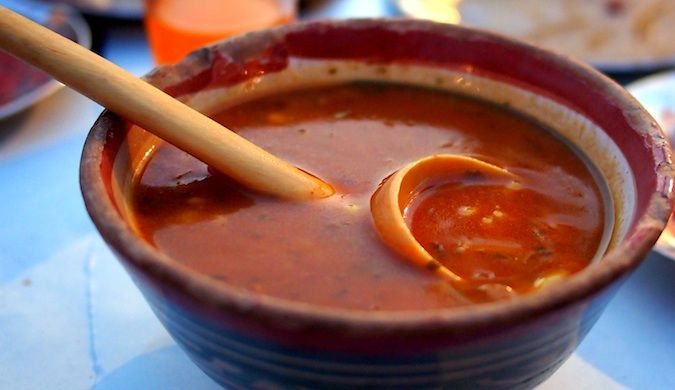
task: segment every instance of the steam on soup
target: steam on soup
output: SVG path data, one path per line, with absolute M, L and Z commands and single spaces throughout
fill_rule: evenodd
M 534 291 L 547 281 L 582 270 L 596 254 L 604 229 L 604 209 L 601 190 L 588 165 L 568 145 L 537 124 L 498 106 L 434 90 L 390 84 L 357 83 L 283 93 L 253 101 L 222 111 L 213 117 L 258 145 L 333 184 L 339 194 L 320 201 L 290 202 L 251 193 L 169 144 L 161 145 L 147 164 L 133 192 L 133 207 L 137 229 L 148 242 L 183 264 L 224 283 L 276 297 L 331 307 L 371 310 L 413 310 L 443 308 L 502 299 Z M 436 259 L 471 283 L 459 299 L 446 281 L 401 259 L 381 242 L 371 220 L 369 199 L 381 180 L 410 161 L 435 153 L 458 153 L 477 157 L 510 170 L 521 177 L 518 186 L 501 185 L 468 173 L 462 182 L 436 186 L 416 197 L 405 214 L 416 238 Z

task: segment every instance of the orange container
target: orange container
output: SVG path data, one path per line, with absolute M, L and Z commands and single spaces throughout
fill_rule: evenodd
M 146 9 L 145 24 L 150 47 L 156 61 L 161 64 L 177 62 L 194 49 L 228 37 L 250 31 L 290 22 L 295 19 L 297 0 L 201 0 L 197 1 L 175 0 L 146 0 Z

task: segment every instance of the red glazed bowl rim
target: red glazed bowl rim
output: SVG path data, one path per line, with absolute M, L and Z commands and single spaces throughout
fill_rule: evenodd
M 347 330 L 361 334 L 441 332 L 457 332 L 518 323 L 588 300 L 627 275 L 639 265 L 656 241 L 671 214 L 672 172 L 670 150 L 662 132 L 651 117 L 628 92 L 591 67 L 560 55 L 505 37 L 479 30 L 418 20 L 376 19 L 359 19 L 338 21 L 303 22 L 248 34 L 198 50 L 177 65 L 160 67 L 145 78 L 165 90 L 175 87 L 184 75 L 194 73 L 193 69 L 209 65 L 215 49 L 236 54 L 238 47 L 254 42 L 261 42 L 299 32 L 372 28 L 398 31 L 422 31 L 434 34 L 453 34 L 465 39 L 477 39 L 524 51 L 530 57 L 561 68 L 585 82 L 601 86 L 602 92 L 610 94 L 624 112 L 630 112 L 633 120 L 649 124 L 645 139 L 656 177 L 644 213 L 638 216 L 627 236 L 598 262 L 594 263 L 566 280 L 539 292 L 512 300 L 442 310 L 375 312 L 324 307 L 281 299 L 229 286 L 190 269 L 164 255 L 136 235 L 124 221 L 109 196 L 101 168 L 105 148 L 110 138 L 109 130 L 123 127 L 121 118 L 106 110 L 95 123 L 87 137 L 82 154 L 80 169 L 81 188 L 86 208 L 100 233 L 130 271 L 144 280 L 155 281 L 165 293 L 186 299 L 189 305 L 206 306 L 227 312 L 228 316 L 239 315 L 276 326 L 287 324 L 295 329 L 329 330 Z

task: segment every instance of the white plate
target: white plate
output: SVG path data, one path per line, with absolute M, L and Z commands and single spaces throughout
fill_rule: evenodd
M 667 135 L 671 145 L 675 145 L 675 71 L 669 71 L 650 76 L 632 83 L 627 86 L 628 91 L 639 100 L 642 104 L 657 121 Z M 654 249 L 668 258 L 675 260 L 675 218 L 671 217 L 666 229 L 659 239 Z
M 1 77 L 8 83 L 13 82 L 16 88 L 7 87 L 7 91 L 0 91 L 0 120 L 11 116 L 25 109 L 50 95 L 60 88 L 62 84 L 38 70 L 18 60 L 4 52 L 0 51 L 0 63 L 3 68 Z M 20 2 L 15 0 L 0 0 L 0 5 L 6 6 L 76 42 L 89 49 L 91 45 L 91 33 L 86 23 L 76 12 L 65 6 L 53 6 L 26 0 Z
M 672 27 L 675 23 L 675 0 L 605 0 L 601 1 L 575 0 L 542 1 L 538 0 L 391 0 L 404 15 L 485 29 L 504 34 L 584 60 L 602 71 L 613 73 L 642 72 L 653 71 L 675 64 L 675 42 L 672 38 Z

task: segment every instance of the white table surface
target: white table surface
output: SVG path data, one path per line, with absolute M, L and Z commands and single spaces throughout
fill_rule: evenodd
M 85 136 L 102 108 L 66 88 L 23 113 L 0 122 L 0 265 L 0 389 L 209 389 L 218 387 L 191 363 L 162 327 L 96 231 L 83 206 L 78 181 L 79 158 Z M 569 361 L 539 388 L 544 389 L 675 389 L 675 262 L 653 252 L 620 290 L 599 321 Z M 153 67 L 141 27 L 126 25 L 109 33 L 101 54 L 135 74 L 141 75 Z M 391 13 L 386 1 L 365 1 L 348 0 L 329 2 L 308 16 L 377 16 Z

